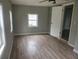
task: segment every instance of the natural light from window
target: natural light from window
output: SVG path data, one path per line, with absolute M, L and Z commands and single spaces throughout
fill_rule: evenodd
M 38 27 L 38 15 L 36 14 L 28 14 L 28 26 L 31 27 Z
M 0 57 L 2 53 L 5 45 L 5 38 L 4 29 L 3 16 L 2 5 L 0 5 Z

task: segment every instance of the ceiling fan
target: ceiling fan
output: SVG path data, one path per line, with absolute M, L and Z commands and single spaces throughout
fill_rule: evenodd
M 52 2 L 53 2 L 54 5 L 56 2 L 56 0 L 42 0 L 44 1 L 40 1 L 40 3 L 47 2 L 45 1 Z

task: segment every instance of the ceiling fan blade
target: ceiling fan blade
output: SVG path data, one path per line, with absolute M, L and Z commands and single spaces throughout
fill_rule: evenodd
M 44 1 L 40 1 L 40 3 L 48 1 L 49 0 L 42 0 Z

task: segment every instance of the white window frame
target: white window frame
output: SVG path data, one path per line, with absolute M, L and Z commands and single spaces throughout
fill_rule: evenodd
M 5 34 L 4 27 L 3 14 L 3 7 L 1 3 L 0 6 L 0 33 L 1 39 L 0 52 L 0 57 L 2 53 L 6 43 L 5 42 Z
M 38 14 L 28 14 L 28 25 L 29 27 L 38 27 Z M 33 24 L 32 22 L 34 22 Z M 36 23 L 36 24 L 35 24 Z
M 12 12 L 13 11 L 9 10 L 10 20 L 10 30 L 11 34 L 13 31 L 13 23 Z

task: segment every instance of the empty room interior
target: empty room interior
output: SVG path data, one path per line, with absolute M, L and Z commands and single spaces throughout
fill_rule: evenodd
M 78 0 L 0 0 L 0 59 L 78 59 Z

